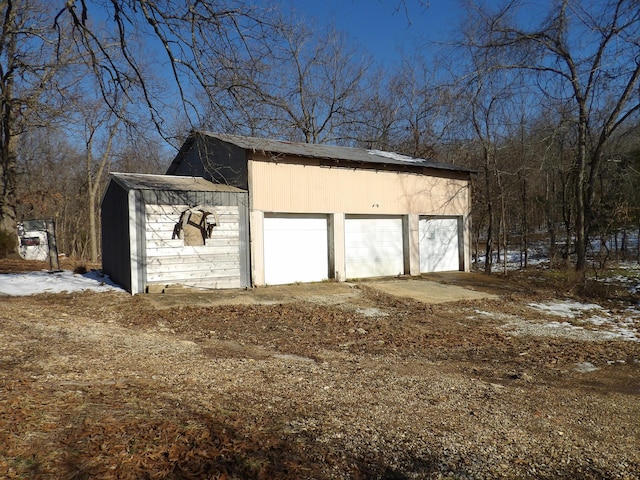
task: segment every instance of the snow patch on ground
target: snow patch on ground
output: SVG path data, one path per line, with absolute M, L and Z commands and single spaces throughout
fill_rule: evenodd
M 562 301 L 555 301 L 544 304 L 536 303 L 530 303 L 529 306 L 542 312 L 566 318 L 575 318 L 583 315 L 584 313 L 595 310 L 603 311 L 602 306 L 595 304 L 588 304 L 567 300 Z
M 113 291 L 124 291 L 120 286 L 116 284 L 107 276 L 98 271 L 93 270 L 84 274 L 75 274 L 69 270 L 50 272 L 46 271 L 5 274 L 0 275 L 0 296 L 25 296 L 43 293 L 54 293 L 83 291 L 87 290 L 100 292 Z
M 516 336 L 559 337 L 571 339 L 577 341 L 602 341 L 611 340 L 618 337 L 612 332 L 601 330 L 592 330 L 566 322 L 535 323 L 516 317 L 514 317 L 502 327 L 510 334 Z
M 599 370 L 599 368 L 589 362 L 584 362 L 582 363 L 578 363 L 576 366 L 575 370 L 582 373 L 587 373 Z
M 613 314 L 599 305 L 591 303 L 585 303 L 566 300 L 543 303 L 530 303 L 529 307 L 544 313 L 570 319 L 574 322 L 551 322 L 546 325 L 572 330 L 589 329 L 589 327 L 597 327 L 595 331 L 605 339 L 617 339 L 631 341 L 640 341 L 640 333 L 638 329 L 640 325 L 640 311 L 632 308 L 627 309 L 621 314 Z M 576 325 L 579 321 L 580 325 Z
M 564 321 L 545 321 L 533 322 L 515 315 L 503 314 L 479 310 L 473 310 L 477 316 L 504 322 L 503 329 L 512 335 L 524 335 L 544 337 L 559 337 L 568 338 L 579 341 L 596 341 L 619 340 L 640 342 L 640 310 L 633 308 L 628 308 L 620 314 L 613 314 L 597 304 L 575 302 L 571 301 L 556 301 L 543 304 L 533 303 L 528 306 L 543 313 L 569 319 Z

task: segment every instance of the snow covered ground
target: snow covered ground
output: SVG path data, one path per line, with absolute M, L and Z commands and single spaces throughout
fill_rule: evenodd
M 529 306 L 535 310 L 565 319 L 564 321 L 553 321 L 546 323 L 546 327 L 566 332 L 592 331 L 603 339 L 615 339 L 640 342 L 640 309 L 631 307 L 620 313 L 613 313 L 597 304 L 576 302 L 571 300 L 557 300 L 544 303 L 530 303 Z
M 528 258 L 527 263 L 529 267 L 548 264 L 549 260 L 548 241 L 534 241 L 530 242 L 528 250 Z M 521 269 L 524 261 L 523 253 L 515 246 L 508 246 L 506 257 L 506 270 L 511 271 Z M 640 240 L 640 231 L 629 232 L 626 242 L 627 246 L 627 258 L 634 258 L 638 249 L 638 243 Z M 615 253 L 616 247 L 615 239 L 610 239 L 606 242 L 606 246 L 609 250 L 608 266 L 614 263 L 617 257 Z M 493 272 L 499 272 L 503 271 L 505 267 L 503 254 L 499 259 L 497 254 L 494 250 L 493 259 Z M 604 245 L 600 240 L 592 240 L 590 246 L 589 255 L 596 255 L 604 251 L 603 249 Z M 482 244 L 475 262 L 476 269 L 484 270 L 485 261 L 485 257 Z M 634 265 L 637 269 L 638 263 L 629 261 L 628 263 Z M 623 242 L 618 238 L 618 247 Z
M 122 288 L 110 280 L 108 276 L 103 275 L 98 271 L 93 270 L 84 274 L 75 274 L 70 271 L 63 271 L 51 273 L 46 271 L 4 274 L 0 275 L 0 295 L 19 296 L 30 295 L 42 293 L 51 293 L 70 292 L 88 290 L 101 292 L 113 290 L 124 291 Z

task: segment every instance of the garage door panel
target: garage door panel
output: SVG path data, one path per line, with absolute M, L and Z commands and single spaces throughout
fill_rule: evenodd
M 459 230 L 457 218 L 432 218 L 428 219 L 420 219 L 419 227 L 420 247 L 420 271 L 423 273 L 445 271 L 458 271 L 460 268 L 459 245 Z
M 327 217 L 272 216 L 264 218 L 264 255 L 265 283 L 273 285 L 300 282 L 310 282 L 326 280 L 328 276 L 328 242 Z
M 404 270 L 403 236 L 402 219 L 397 217 L 389 218 L 380 218 L 365 217 L 361 218 L 346 218 L 345 223 L 345 240 L 346 272 L 347 278 L 361 278 L 379 276 L 386 276 L 402 274 Z

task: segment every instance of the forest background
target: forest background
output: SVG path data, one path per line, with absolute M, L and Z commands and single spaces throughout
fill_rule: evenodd
M 639 0 L 464 1 L 456 3 L 458 22 L 446 42 L 415 45 L 386 64 L 352 38 L 350 30 L 319 24 L 295 10 L 296 3 L 229 0 L 1 0 L 0 55 L 0 255 L 10 247 L 19 221 L 37 218 L 56 220 L 59 252 L 97 263 L 100 255 L 99 206 L 109 172 L 162 173 L 189 132 L 194 128 L 287 140 L 388 150 L 477 169 L 473 189 L 473 247 L 486 272 L 495 270 L 509 248 L 520 249 L 526 267 L 532 242 L 544 239 L 551 261 L 584 271 L 592 261 L 602 263 L 611 253 L 638 259 L 640 251 L 629 248 L 629 238 L 640 230 L 640 4 Z M 422 0 L 379 0 L 410 26 L 418 6 L 421 15 L 429 15 L 430 4 Z

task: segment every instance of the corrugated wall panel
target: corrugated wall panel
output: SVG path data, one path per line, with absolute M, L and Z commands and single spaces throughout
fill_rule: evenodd
M 345 212 L 355 214 L 405 214 L 462 215 L 468 212 L 468 180 L 451 179 L 399 172 L 327 167 L 259 161 L 250 161 L 250 168 L 252 208 L 263 211 L 309 213 Z
M 141 191 L 135 190 L 129 192 L 128 203 L 129 201 L 129 221 L 130 225 L 129 229 L 131 256 L 131 271 L 132 293 L 143 293 L 145 288 L 146 268 L 146 237 L 145 233 L 146 227 L 146 221 L 145 208 L 143 198 Z
M 145 204 L 164 205 L 185 205 L 192 207 L 202 204 L 221 205 L 238 205 L 243 203 L 246 194 L 237 192 L 221 192 L 199 191 L 170 191 L 144 190 L 143 193 Z
M 101 212 L 101 223 L 102 263 L 103 270 L 110 278 L 128 291 L 131 291 L 130 251 L 129 238 L 128 207 L 127 192 L 115 182 L 111 181 L 108 186 L 102 201 Z

